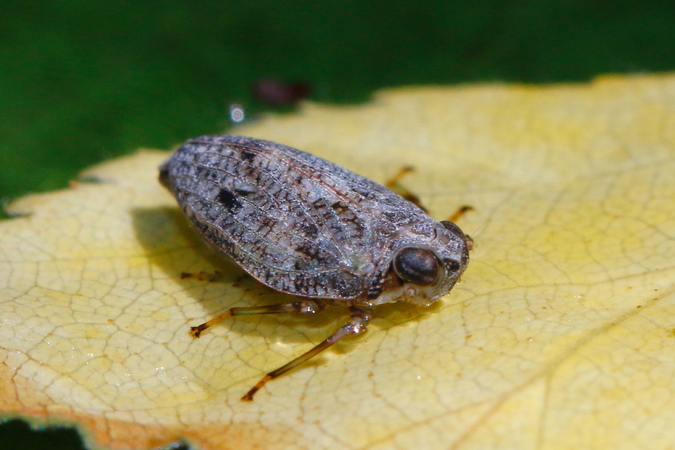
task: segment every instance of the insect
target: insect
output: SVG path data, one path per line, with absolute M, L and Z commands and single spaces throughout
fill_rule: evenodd
M 255 393 L 269 381 L 296 367 L 347 336 L 363 333 L 372 317 L 374 306 L 386 303 L 405 301 L 420 305 L 429 305 L 450 291 L 468 265 L 472 240 L 450 221 L 435 222 L 420 208 L 387 188 L 314 155 L 273 142 L 245 137 L 227 136 L 204 136 L 189 140 L 160 167 L 159 179 L 175 196 L 180 207 L 204 239 L 219 251 L 230 257 L 255 279 L 276 290 L 299 297 L 297 302 L 254 307 L 235 307 L 192 329 L 195 337 L 225 317 L 243 315 L 289 313 L 314 314 L 329 304 L 342 304 L 349 307 L 350 319 L 326 339 L 307 352 L 264 376 L 241 400 L 252 400 Z

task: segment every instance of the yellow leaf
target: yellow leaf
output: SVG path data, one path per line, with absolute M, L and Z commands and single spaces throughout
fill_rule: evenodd
M 206 249 L 178 211 L 174 199 L 156 181 L 157 167 L 168 154 L 148 151 L 95 166 L 84 175 L 102 180 L 100 184 L 81 183 L 66 191 L 29 196 L 10 205 L 10 211 L 24 216 L 0 223 L 0 411 L 36 418 L 80 424 L 91 444 L 111 448 L 150 448 L 182 437 L 200 449 L 293 448 L 443 449 L 502 448 L 668 448 L 675 440 L 675 386 L 675 206 L 675 76 L 603 77 L 590 84 L 537 87 L 501 85 L 397 89 L 378 94 L 372 103 L 351 108 L 308 104 L 297 115 L 273 116 L 234 131 L 239 134 L 269 139 L 317 154 L 381 183 L 405 164 L 418 168 L 404 181 L 440 221 L 464 203 L 475 207 L 458 224 L 477 241 L 464 279 L 438 306 L 427 309 L 397 304 L 379 308 L 367 334 L 338 345 L 320 357 L 266 385 L 251 404 L 238 400 L 264 373 L 286 363 L 326 337 L 345 317 L 340 307 L 313 317 L 239 317 L 227 320 L 194 339 L 188 329 L 230 306 L 258 305 L 289 300 L 244 276 L 242 270 Z M 223 281 L 213 282 L 181 278 L 181 272 L 223 272 Z

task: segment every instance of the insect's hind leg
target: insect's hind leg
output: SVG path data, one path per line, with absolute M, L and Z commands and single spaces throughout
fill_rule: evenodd
M 267 374 L 252 388 L 243 396 L 241 400 L 246 401 L 252 401 L 254 394 L 264 386 L 268 382 L 276 378 L 310 359 L 348 335 L 353 335 L 360 334 L 366 331 L 367 326 L 372 317 L 372 313 L 370 309 L 350 307 L 350 318 L 349 322 L 341 327 L 325 340 L 307 352 L 291 361 L 283 366 Z
M 224 319 L 228 317 L 242 315 L 254 315 L 271 314 L 292 313 L 311 314 L 318 313 L 326 307 L 325 303 L 315 300 L 307 300 L 299 302 L 277 304 L 255 307 L 234 307 L 195 327 L 191 327 L 191 333 L 195 338 L 199 338 L 202 332 Z

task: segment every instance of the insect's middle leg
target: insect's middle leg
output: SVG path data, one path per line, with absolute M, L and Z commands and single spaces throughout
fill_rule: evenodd
M 386 187 L 420 208 L 427 213 L 427 209 L 422 205 L 418 196 L 413 193 L 400 183 L 401 179 L 415 170 L 412 166 L 406 166 L 401 168 L 398 172 L 386 181 L 385 186 Z
M 350 321 L 341 327 L 325 340 L 310 350 L 281 367 L 267 374 L 252 388 L 243 396 L 241 400 L 246 401 L 253 401 L 253 395 L 267 383 L 310 359 L 348 335 L 360 334 L 366 331 L 367 326 L 372 316 L 371 310 L 364 308 L 350 307 Z
M 203 331 L 224 319 L 228 317 L 242 315 L 250 315 L 273 314 L 290 313 L 313 314 L 319 312 L 325 308 L 325 303 L 314 300 L 307 300 L 299 302 L 277 304 L 255 307 L 234 307 L 195 327 L 191 327 L 191 333 L 194 337 L 198 338 Z

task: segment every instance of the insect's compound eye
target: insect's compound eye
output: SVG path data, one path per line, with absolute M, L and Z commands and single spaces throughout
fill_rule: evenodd
M 398 251 L 393 262 L 393 267 L 397 275 L 403 280 L 419 286 L 428 286 L 435 283 L 439 274 L 439 262 L 435 255 L 431 250 L 421 248 L 407 247 Z

